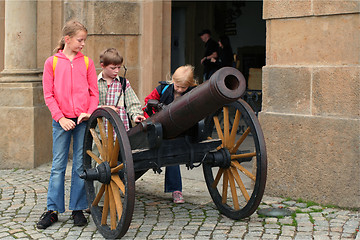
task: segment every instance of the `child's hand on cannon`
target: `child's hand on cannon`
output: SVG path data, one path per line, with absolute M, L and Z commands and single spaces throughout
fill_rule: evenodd
M 86 121 L 90 118 L 91 114 L 85 113 L 81 113 L 79 117 L 78 116 L 77 124 L 80 124 L 81 122 Z
M 143 115 L 137 115 L 134 120 L 136 122 L 134 123 L 139 123 L 146 119 Z

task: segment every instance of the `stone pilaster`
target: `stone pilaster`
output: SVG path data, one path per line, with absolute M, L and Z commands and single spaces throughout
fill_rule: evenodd
M 51 118 L 43 100 L 41 77 L 41 72 L 37 67 L 37 1 L 19 1 L 9 0 L 5 2 L 5 34 L 4 69 L 0 74 L 0 109 L 1 113 L 0 122 L 0 129 L 2 129 L 2 136 L 0 139 L 0 154 L 1 164 L 0 168 L 33 168 L 40 164 L 51 160 Z
M 143 91 L 139 94 L 143 100 L 147 95 L 150 92 L 158 85 L 158 81 L 165 81 L 167 74 L 170 74 L 170 62 L 171 56 L 170 52 L 171 46 L 171 15 L 166 13 L 171 12 L 171 1 L 144 1 L 142 4 L 142 24 L 140 46 L 141 51 L 140 54 L 140 64 L 141 66 L 140 79 L 142 79 L 140 89 Z

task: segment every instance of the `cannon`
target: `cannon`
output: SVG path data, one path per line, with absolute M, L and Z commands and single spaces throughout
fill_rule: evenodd
M 106 238 L 120 238 L 125 235 L 131 223 L 135 202 L 135 181 L 150 169 L 160 173 L 162 167 L 174 165 L 185 165 L 190 169 L 202 165 L 205 181 L 212 200 L 220 212 L 231 219 L 241 219 L 249 216 L 254 213 L 261 201 L 265 188 L 267 169 L 266 151 L 264 137 L 260 126 L 255 114 L 247 103 L 240 98 L 245 90 L 245 80 L 242 74 L 234 68 L 227 67 L 219 70 L 207 81 L 167 106 L 146 120 L 126 132 L 121 120 L 115 112 L 109 108 L 98 108 L 91 116 L 88 122 L 84 140 L 84 172 L 81 176 L 85 181 L 85 186 L 91 215 L 100 233 Z M 101 187 L 94 187 L 100 183 Z

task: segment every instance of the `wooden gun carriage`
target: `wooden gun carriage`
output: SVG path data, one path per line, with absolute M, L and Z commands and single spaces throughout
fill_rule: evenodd
M 150 169 L 160 172 L 161 167 L 184 164 L 191 169 L 196 166 L 202 165 L 205 180 L 210 194 L 219 211 L 226 216 L 232 219 L 240 219 L 250 216 L 257 208 L 262 198 L 265 186 L 267 169 L 265 141 L 258 121 L 250 106 L 240 98 L 245 90 L 245 79 L 239 71 L 233 68 L 221 68 L 207 81 L 167 106 L 162 110 L 126 132 L 121 120 L 115 112 L 109 108 L 99 108 L 90 117 L 84 138 L 84 172 L 81 177 L 85 180 L 86 191 L 92 217 L 100 233 L 106 238 L 120 238 L 125 235 L 131 223 L 135 202 L 135 181 Z M 98 190 L 93 184 L 100 181 L 101 186 Z

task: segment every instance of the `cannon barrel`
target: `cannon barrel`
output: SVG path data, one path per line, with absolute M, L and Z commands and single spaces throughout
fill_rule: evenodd
M 149 118 L 144 122 L 131 129 L 128 135 L 130 136 L 140 131 L 146 131 L 146 125 L 149 123 L 161 123 L 163 130 L 163 138 L 166 139 L 174 138 L 193 126 L 199 121 L 228 103 L 233 102 L 240 98 L 246 90 L 246 83 L 243 75 L 237 69 L 229 67 L 224 67 L 214 73 L 210 79 L 168 105 L 161 111 Z

